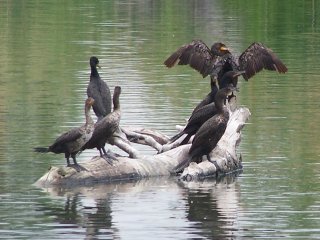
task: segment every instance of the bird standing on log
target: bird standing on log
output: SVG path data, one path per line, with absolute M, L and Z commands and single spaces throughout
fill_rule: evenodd
M 97 121 L 99 121 L 104 117 L 111 112 L 111 95 L 110 90 L 106 82 L 105 82 L 101 79 L 96 67 L 100 67 L 98 58 L 94 56 L 93 55 L 90 59 L 91 74 L 90 75 L 90 81 L 87 88 L 87 95 L 88 97 L 92 97 L 95 101 L 94 106 L 93 104 L 93 109 L 98 119 Z
M 187 134 L 187 135 L 184 139 L 180 144 L 180 145 L 187 144 L 189 140 L 208 119 L 212 117 L 216 114 L 218 113 L 215 102 L 213 101 L 199 108 L 197 106 L 196 108 L 192 113 L 185 128 L 182 131 L 171 138 L 170 141 L 173 142 L 175 141 L 185 134 Z M 242 74 L 244 72 L 240 71 L 230 71 L 226 73 L 225 73 L 222 79 L 222 81 L 226 87 L 230 85 L 235 86 L 234 82 L 237 81 L 238 76 Z M 215 92 L 214 97 L 215 99 L 216 94 Z
M 181 47 L 170 56 L 164 63 L 169 68 L 173 67 L 175 64 L 184 65 L 189 65 L 205 77 L 209 75 L 217 78 L 219 84 L 224 73 L 231 70 L 244 71 L 242 75 L 245 80 L 248 80 L 263 69 L 274 71 L 281 73 L 287 72 L 287 68 L 271 49 L 268 48 L 261 43 L 257 42 L 252 43 L 239 57 L 238 59 L 230 53 L 229 49 L 222 43 L 216 43 L 212 45 L 211 50 L 202 40 L 193 40 L 192 42 Z
M 110 113 L 95 124 L 95 128 L 91 138 L 82 148 L 81 150 L 97 148 L 100 152 L 100 156 L 102 157 L 106 156 L 108 161 L 113 156 L 108 156 L 106 151 L 105 149 L 105 145 L 108 140 L 113 137 L 113 134 L 118 130 L 120 122 L 121 115 L 120 104 L 119 98 L 121 93 L 121 87 L 117 86 L 116 86 L 114 90 L 113 99 L 113 112 Z
M 90 110 L 94 102 L 94 98 L 88 98 L 85 102 L 85 120 L 86 118 L 85 124 L 78 128 L 74 128 L 66 132 L 57 138 L 51 146 L 47 147 L 40 147 L 34 148 L 35 151 L 43 153 L 52 152 L 57 154 L 64 153 L 67 162 L 67 166 L 70 166 L 70 162 L 69 159 L 71 155 L 74 165 L 78 165 L 76 159 L 76 155 L 84 144 L 90 139 L 93 133 L 94 129 L 94 122 L 90 114 Z
M 211 161 L 209 154 L 216 146 L 219 141 L 223 135 L 226 129 L 229 118 L 229 111 L 225 104 L 226 100 L 236 89 L 232 86 L 229 86 L 219 90 L 215 98 L 215 105 L 217 113 L 212 117 L 210 118 L 204 123 L 202 125 L 196 133 L 192 142 L 192 144 L 189 150 L 189 158 L 183 161 L 175 167 L 174 171 L 179 172 L 185 168 L 191 161 L 199 163 L 202 160 L 200 159 L 203 155 L 207 155 L 208 160 Z

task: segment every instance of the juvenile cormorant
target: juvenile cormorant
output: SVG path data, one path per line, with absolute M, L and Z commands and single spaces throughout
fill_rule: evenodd
M 211 103 L 205 105 L 200 107 L 200 108 L 195 109 L 191 115 L 185 128 L 179 133 L 170 139 L 171 142 L 173 142 L 180 138 L 182 135 L 187 134 L 187 135 L 184 139 L 180 144 L 180 145 L 187 144 L 189 140 L 198 130 L 202 125 L 206 121 L 217 113 L 217 110 L 215 105 L 215 101 L 211 101 Z M 223 84 L 224 82 L 224 87 L 228 87 L 231 83 L 234 87 L 234 82 L 237 81 L 237 77 L 243 73 L 244 72 L 238 71 L 230 71 L 226 73 L 225 73 L 222 79 Z M 215 93 L 214 98 L 216 95 Z
M 189 150 L 189 158 L 188 158 L 173 169 L 177 172 L 181 171 L 186 166 L 192 161 L 199 163 L 202 160 L 200 159 L 203 155 L 207 155 L 208 159 L 211 161 L 209 156 L 210 152 L 215 148 L 220 139 L 223 135 L 227 126 L 229 118 L 229 111 L 226 106 L 225 102 L 228 96 L 232 94 L 234 90 L 237 90 L 232 86 L 225 87 L 227 88 L 220 89 L 216 95 L 215 101 L 215 105 L 217 113 L 212 117 L 210 118 L 204 123 L 202 125 L 196 133 L 192 142 L 192 144 Z
M 67 166 L 70 166 L 70 160 L 69 162 L 70 155 L 75 165 L 78 165 L 76 159 L 76 155 L 84 144 L 90 139 L 93 133 L 94 129 L 94 122 L 90 114 L 90 110 L 94 102 L 94 98 L 88 98 L 85 102 L 85 120 L 86 118 L 85 124 L 77 128 L 74 128 L 64 133 L 56 139 L 52 145 L 48 147 L 40 147 L 34 148 L 35 151 L 43 153 L 52 152 L 57 154 L 64 153 L 67 162 Z
M 246 71 L 242 75 L 246 81 L 263 69 L 275 71 L 282 73 L 287 72 L 287 68 L 271 49 L 268 48 L 261 43 L 257 42 L 252 43 L 237 59 L 233 56 L 223 43 L 215 43 L 210 49 L 202 40 L 195 40 L 181 47 L 168 58 L 164 63 L 169 68 L 173 67 L 177 62 L 180 65 L 189 65 L 196 70 L 201 73 L 203 77 L 210 75 L 217 78 L 220 85 L 220 81 L 224 73 L 231 70 Z
M 121 93 L 121 87 L 117 85 L 114 89 L 113 100 L 113 105 L 114 107 L 113 112 L 110 113 L 95 124 L 95 128 L 91 138 L 82 148 L 81 150 L 97 148 L 100 152 L 100 156 L 103 157 L 107 155 L 107 153 L 105 149 L 105 145 L 108 139 L 112 137 L 115 132 L 119 127 L 120 120 L 121 116 L 120 104 L 119 97 Z
M 110 90 L 107 84 L 101 79 L 97 70 L 97 67 L 99 67 L 99 61 L 97 57 L 93 56 L 90 59 L 91 74 L 90 75 L 90 81 L 87 88 L 87 96 L 90 97 L 94 98 L 95 102 L 93 106 L 93 109 L 98 119 L 97 121 L 99 121 L 104 117 L 111 112 L 111 95 Z

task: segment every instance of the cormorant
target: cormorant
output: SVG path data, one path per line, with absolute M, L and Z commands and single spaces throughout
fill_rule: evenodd
M 170 139 L 171 142 L 173 142 L 180 138 L 182 135 L 187 134 L 187 135 L 184 139 L 180 144 L 180 145 L 187 144 L 189 140 L 198 130 L 202 125 L 206 121 L 217 113 L 217 109 L 215 105 L 215 101 L 211 101 L 211 102 L 205 105 L 195 109 L 192 113 L 185 128 L 179 133 Z M 233 82 L 237 81 L 238 76 L 242 74 L 244 72 L 240 71 L 230 71 L 226 73 L 225 73 L 222 79 L 225 88 L 231 84 L 234 86 Z M 215 93 L 214 98 L 216 95 Z
M 94 56 L 93 55 L 90 59 L 91 74 L 90 75 L 90 81 L 87 88 L 87 96 L 90 97 L 94 98 L 95 102 L 93 106 L 93 109 L 98 119 L 97 121 L 99 121 L 104 117 L 111 112 L 111 95 L 110 90 L 107 84 L 101 79 L 97 70 L 97 67 L 100 67 L 98 58 Z
M 108 154 L 107 153 L 105 149 L 105 145 L 108 139 L 112 137 L 115 132 L 119 127 L 120 120 L 121 116 L 120 104 L 119 97 L 121 93 L 121 87 L 117 85 L 114 89 L 113 100 L 113 105 L 114 107 L 113 112 L 110 113 L 95 124 L 95 128 L 91 138 L 82 148 L 81 150 L 97 148 L 99 150 L 100 154 L 101 157 L 105 157 L 103 156 Z
M 38 147 L 34 148 L 35 151 L 43 153 L 52 152 L 57 154 L 64 153 L 67 161 L 67 166 L 70 166 L 70 162 L 69 160 L 70 156 L 71 156 L 75 165 L 79 165 L 76 160 L 76 155 L 84 144 L 90 139 L 93 133 L 94 129 L 94 122 L 90 114 L 90 110 L 94 102 L 94 98 L 88 98 L 85 102 L 85 124 L 77 128 L 74 128 L 64 133 L 56 139 L 52 145 L 48 147 Z
M 216 96 L 215 101 L 215 105 L 217 113 L 212 117 L 210 118 L 204 123 L 202 125 L 196 133 L 192 142 L 192 144 L 189 150 L 189 158 L 188 158 L 175 167 L 174 171 L 179 172 L 185 167 L 192 161 L 199 163 L 202 160 L 200 159 L 203 155 L 207 155 L 209 161 L 211 161 L 209 155 L 211 151 L 215 148 L 220 139 L 223 135 L 227 126 L 229 118 L 229 111 L 225 104 L 227 97 L 232 94 L 235 89 L 232 85 L 227 87 L 219 90 Z
M 220 81 L 224 73 L 231 70 L 246 71 L 242 75 L 246 81 L 263 69 L 275 71 L 282 73 L 287 72 L 287 68 L 271 49 L 268 48 L 261 43 L 257 42 L 252 43 L 237 59 L 232 55 L 227 47 L 222 43 L 215 43 L 210 49 L 202 40 L 195 40 L 181 47 L 168 58 L 164 63 L 169 68 L 173 67 L 177 62 L 180 65 L 189 65 L 196 70 L 201 73 L 203 77 L 210 75 L 217 78 L 220 85 Z
M 177 64 L 180 65 L 189 65 L 201 73 L 203 77 L 210 75 L 212 70 L 213 64 L 218 58 L 224 55 L 230 51 L 223 43 L 216 43 L 212 45 L 210 50 L 205 43 L 200 40 L 194 40 L 190 43 L 182 46 L 178 50 L 171 54 L 171 56 L 166 59 L 164 63 L 168 68 L 170 68 Z

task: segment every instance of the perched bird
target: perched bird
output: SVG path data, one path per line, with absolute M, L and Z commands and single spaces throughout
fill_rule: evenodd
M 231 70 L 226 72 L 225 72 L 223 76 L 220 81 L 219 86 L 220 84 L 220 88 L 224 88 L 230 85 L 230 84 L 235 87 L 237 86 L 238 78 L 241 75 L 245 73 L 245 71 Z
M 281 73 L 287 72 L 287 68 L 271 49 L 268 48 L 261 43 L 257 42 L 252 43 L 239 57 L 238 59 L 230 53 L 229 49 L 222 43 L 215 43 L 210 49 L 202 40 L 195 40 L 181 47 L 168 58 L 164 63 L 169 68 L 173 67 L 177 62 L 180 65 L 189 65 L 196 70 L 201 73 L 203 77 L 210 75 L 217 78 L 220 85 L 220 81 L 224 73 L 231 70 L 245 71 L 242 75 L 246 81 L 263 69 L 274 71 Z
M 113 101 L 113 105 L 114 107 L 113 112 L 110 113 L 95 124 L 95 128 L 91 138 L 81 149 L 81 150 L 97 148 L 99 150 L 100 154 L 101 157 L 108 156 L 105 147 L 106 142 L 112 137 L 114 133 L 118 130 L 121 116 L 120 104 L 119 97 L 121 93 L 121 87 L 117 86 L 114 88 Z
M 87 98 L 85 102 L 85 123 L 81 126 L 70 130 L 64 133 L 56 139 L 52 145 L 48 147 L 38 147 L 34 148 L 35 151 L 43 153 L 52 152 L 57 154 L 64 153 L 67 161 L 67 166 L 70 166 L 70 162 L 69 160 L 70 156 L 71 156 L 75 165 L 79 165 L 76 160 L 76 155 L 84 144 L 90 139 L 93 133 L 94 129 L 94 122 L 90 114 L 90 110 L 94 102 L 94 98 Z
M 210 75 L 215 62 L 218 58 L 228 53 L 229 53 L 229 49 L 222 43 L 216 43 L 212 45 L 210 50 L 207 45 L 201 40 L 194 40 L 190 43 L 184 45 L 178 49 L 167 58 L 164 63 L 169 69 L 177 64 L 180 65 L 189 65 L 201 73 L 203 77 Z
M 90 81 L 87 88 L 87 96 L 90 97 L 94 98 L 95 102 L 93 106 L 93 109 L 98 119 L 97 121 L 99 121 L 104 117 L 111 112 L 111 95 L 110 90 L 106 82 L 105 82 L 101 79 L 97 70 L 97 67 L 100 67 L 98 58 L 94 56 L 93 55 L 90 59 L 91 74 L 90 75 Z
M 175 167 L 174 171 L 178 172 L 182 170 L 192 161 L 199 163 L 202 160 L 200 159 L 203 155 L 207 155 L 209 161 L 211 161 L 209 155 L 211 151 L 215 148 L 220 139 L 223 135 L 227 126 L 229 118 L 229 111 L 225 104 L 227 97 L 232 94 L 236 90 L 233 86 L 229 86 L 219 90 L 215 98 L 215 106 L 217 113 L 212 117 L 207 120 L 198 130 L 195 135 L 191 146 L 189 150 L 189 157 Z
M 217 109 L 215 103 L 215 101 L 211 101 L 211 102 L 205 105 L 195 109 L 192 113 L 185 128 L 179 133 L 170 139 L 171 143 L 175 141 L 185 134 L 187 134 L 187 135 L 184 139 L 180 144 L 180 145 L 187 144 L 189 140 L 198 130 L 202 125 L 205 122 L 210 118 L 217 114 Z M 233 82 L 237 81 L 237 77 L 243 73 L 244 72 L 238 71 L 230 71 L 226 73 L 225 73 L 222 79 L 223 82 L 225 86 L 223 87 L 226 87 L 230 85 L 234 86 Z M 216 94 L 214 94 L 215 98 Z

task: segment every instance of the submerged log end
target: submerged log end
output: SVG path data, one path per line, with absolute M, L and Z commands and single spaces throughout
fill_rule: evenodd
M 224 175 L 238 171 L 242 171 L 242 158 L 241 154 L 237 155 L 237 146 L 239 145 L 241 138 L 241 130 L 244 126 L 246 122 L 251 114 L 248 108 L 239 108 L 232 114 L 230 119 L 226 130 L 223 136 L 220 140 L 216 148 L 210 153 L 210 157 L 212 162 L 208 161 L 204 161 L 198 164 L 192 163 L 186 168 L 184 170 L 180 177 L 181 180 L 190 181 L 199 180 L 210 177 L 215 177 L 220 175 Z
M 195 181 L 202 180 L 206 178 L 218 177 L 219 176 L 225 175 L 236 172 L 242 170 L 242 160 L 241 155 L 238 157 L 234 158 L 233 156 L 229 155 L 228 156 L 221 158 L 215 158 L 215 163 L 206 160 L 198 164 L 194 163 L 194 162 L 190 164 L 187 168 L 185 168 L 181 175 L 179 177 L 180 180 L 187 181 Z

